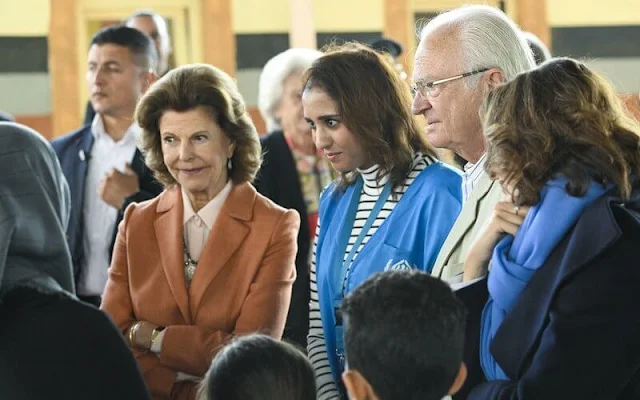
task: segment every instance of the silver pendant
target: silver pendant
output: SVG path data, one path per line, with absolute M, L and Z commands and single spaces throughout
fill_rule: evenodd
M 184 263 L 185 265 L 185 279 L 188 285 L 190 283 L 195 273 L 197 264 L 190 260 L 189 260 Z

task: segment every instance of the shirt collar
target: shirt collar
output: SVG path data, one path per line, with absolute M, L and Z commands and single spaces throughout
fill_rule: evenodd
M 197 215 L 206 225 L 209 231 L 211 231 L 221 208 L 229 194 L 232 187 L 232 180 L 229 179 L 223 189 L 201 209 L 196 213 L 193 208 L 186 192 L 183 187 L 181 188 L 183 207 L 183 225 L 186 225 L 191 219 Z
M 463 168 L 466 175 L 471 175 L 480 168 L 480 169 L 484 169 L 484 166 L 486 162 L 486 153 L 487 155 L 486 151 L 481 157 L 475 164 L 469 163 L 465 164 Z
M 110 137 L 106 131 L 103 120 L 101 114 L 97 113 L 91 123 L 91 131 L 93 135 L 95 140 L 105 137 Z M 141 129 L 134 120 L 125 133 L 122 140 L 128 141 L 132 139 L 137 141 L 138 137 L 140 133 Z

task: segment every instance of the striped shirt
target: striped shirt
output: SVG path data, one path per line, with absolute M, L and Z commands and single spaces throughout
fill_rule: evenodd
M 320 227 L 318 223 L 314 241 L 310 277 L 311 292 L 310 297 L 310 320 L 308 340 L 308 354 L 315 371 L 318 400 L 340 399 L 339 393 L 336 384 L 333 379 L 327 355 L 318 298 L 316 271 L 316 249 Z M 346 259 L 372 210 L 389 176 L 378 177 L 379 166 L 375 165 L 365 170 L 358 170 L 363 179 L 363 187 L 361 192 L 355 219 L 343 260 Z M 408 189 L 420 172 L 427 168 L 431 163 L 435 161 L 432 157 L 417 153 L 414 159 L 413 169 L 407 176 L 404 182 L 394 191 L 398 195 L 389 197 L 384 204 L 380 212 L 358 248 L 348 269 L 347 277 L 351 266 L 362 249 L 384 221 L 391 213 L 403 195 Z
M 486 161 L 486 153 L 484 153 L 480 159 L 474 164 L 468 163 L 464 166 L 464 173 L 462 179 L 462 185 L 463 203 L 467 201 L 468 198 L 477 184 L 478 181 L 484 172 L 484 169 Z

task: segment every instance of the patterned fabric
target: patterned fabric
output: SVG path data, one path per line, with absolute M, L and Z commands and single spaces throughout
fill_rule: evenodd
M 340 399 L 339 391 L 332 374 L 325 343 L 319 303 L 316 270 L 316 249 L 318 242 L 318 236 L 316 231 L 314 243 L 310 275 L 311 288 L 310 307 L 310 324 L 308 348 L 308 354 L 316 374 L 317 395 L 319 400 L 325 400 Z M 387 180 L 386 176 L 378 178 L 379 166 L 375 165 L 366 170 L 358 170 L 363 178 L 364 183 L 354 223 L 345 253 L 345 257 L 350 252 L 353 245 L 371 211 Z M 392 211 L 418 175 L 435 160 L 418 152 L 415 157 L 413 169 L 408 175 L 404 183 L 400 188 L 400 195 L 396 197 L 390 197 L 385 203 L 383 207 L 356 253 L 355 261 L 360 251 Z
M 327 160 L 323 157 L 319 155 L 307 155 L 294 148 L 289 140 L 287 140 L 296 164 L 297 169 L 303 196 L 307 209 L 310 239 L 313 239 L 316 230 L 319 199 L 322 190 L 331 183 L 334 177 L 330 166 Z

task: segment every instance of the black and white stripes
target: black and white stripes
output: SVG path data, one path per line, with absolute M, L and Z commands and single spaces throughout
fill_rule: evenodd
M 310 323 L 308 341 L 308 354 L 315 371 L 318 396 L 318 400 L 339 399 L 339 394 L 330 369 L 322 326 L 318 297 L 316 271 L 316 249 L 321 222 L 319 220 L 314 241 L 310 278 L 311 293 L 310 298 Z M 345 260 L 361 230 L 382 190 L 389 176 L 384 176 L 378 179 L 379 167 L 376 165 L 366 170 L 359 170 L 364 182 L 357 209 L 356 216 L 345 253 L 344 258 Z M 428 156 L 418 153 L 414 159 L 414 166 L 412 170 L 407 176 L 404 183 L 395 192 L 399 194 L 388 198 L 362 243 L 357 250 L 353 260 L 355 260 L 362 249 L 384 221 L 391 213 L 398 202 L 418 175 L 435 160 Z

